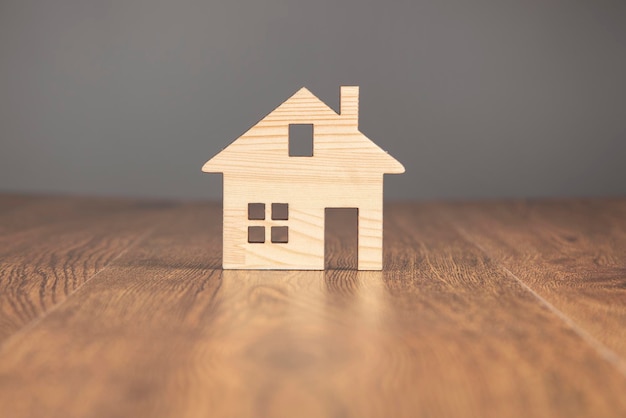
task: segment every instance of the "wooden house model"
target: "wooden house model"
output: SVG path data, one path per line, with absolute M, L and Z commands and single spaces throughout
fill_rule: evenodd
M 358 208 L 358 270 L 381 270 L 383 257 L 383 175 L 404 173 L 404 166 L 361 133 L 358 128 L 359 88 L 355 86 L 342 86 L 340 93 L 340 114 L 336 113 L 307 89 L 302 88 L 218 154 L 203 165 L 203 172 L 223 173 L 223 269 L 269 269 L 324 270 L 324 254 L 325 208 Z M 304 151 L 296 150 L 294 136 L 310 142 Z

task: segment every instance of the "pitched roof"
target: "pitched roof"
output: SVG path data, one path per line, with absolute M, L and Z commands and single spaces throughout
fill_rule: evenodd
M 344 153 L 342 163 L 345 164 L 345 152 L 351 152 L 349 164 L 357 169 L 393 174 L 399 174 L 405 171 L 403 165 L 358 130 L 358 87 L 353 88 L 356 96 L 350 99 L 355 100 L 352 110 L 347 106 L 348 111 L 344 112 L 342 102 L 342 114 L 338 114 L 306 88 L 302 88 L 262 119 L 245 133 L 204 164 L 202 172 L 225 172 L 232 168 L 241 169 L 243 165 L 256 164 L 258 169 L 262 168 L 263 158 L 255 158 L 255 154 L 268 157 L 276 154 L 288 156 L 287 140 L 288 131 L 286 127 L 290 124 L 313 123 L 315 132 L 314 155 L 320 159 L 322 155 L 328 157 L 333 154 Z

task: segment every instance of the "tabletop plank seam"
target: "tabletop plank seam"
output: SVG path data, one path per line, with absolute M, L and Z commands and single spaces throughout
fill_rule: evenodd
M 534 297 L 539 301 L 539 303 L 555 315 L 562 321 L 577 335 L 590 346 L 605 360 L 611 364 L 626 378 L 626 361 L 615 352 L 601 342 L 583 328 L 577 323 L 536 292 L 507 268 L 505 265 L 491 257 L 490 253 L 481 245 L 475 240 L 471 236 L 464 228 L 460 227 L 457 223 L 450 219 L 451 222 L 462 236 L 470 243 L 476 247 L 486 255 L 495 264 L 505 272 L 507 276 L 511 278 Z
M 0 342 L 0 352 L 2 352 L 7 345 L 14 339 L 32 329 L 50 314 L 56 311 L 62 306 L 78 291 L 84 286 L 110 267 L 117 260 L 130 250 L 138 245 L 155 232 L 160 225 L 160 224 L 152 227 L 140 235 L 131 243 L 127 247 L 123 249 L 105 265 L 68 294 L 66 296 L 61 302 L 55 304 L 48 309 L 44 311 L 38 316 L 29 322 L 25 324 L 18 330 L 3 341 Z

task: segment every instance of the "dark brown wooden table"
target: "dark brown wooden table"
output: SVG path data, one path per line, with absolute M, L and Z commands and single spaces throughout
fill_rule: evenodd
M 0 197 L 0 417 L 577 417 L 626 417 L 626 199 L 519 200 L 513 201 L 392 203 L 385 206 L 385 256 L 383 272 L 360 272 L 337 268 L 345 264 L 342 237 L 328 241 L 330 270 L 323 272 L 283 271 L 221 271 L 221 209 L 218 203 L 185 203 L 165 201 L 61 197 L 36 197 L 5 194 Z

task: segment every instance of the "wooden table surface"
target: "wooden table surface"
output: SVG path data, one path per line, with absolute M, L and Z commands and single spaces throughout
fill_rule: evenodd
M 0 417 L 618 417 L 626 417 L 626 199 L 526 200 L 511 201 L 392 203 L 385 206 L 384 271 L 360 272 L 343 269 L 321 271 L 221 271 L 221 209 L 219 204 L 117 199 L 4 195 L 0 197 Z M 342 238 L 328 241 L 332 265 L 342 267 Z

